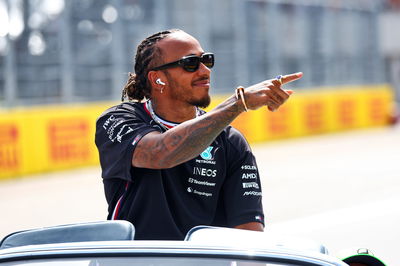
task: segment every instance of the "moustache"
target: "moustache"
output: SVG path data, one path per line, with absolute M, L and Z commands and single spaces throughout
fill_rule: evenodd
M 197 82 L 206 81 L 210 81 L 210 77 L 207 75 L 205 75 L 193 81 L 193 83 Z

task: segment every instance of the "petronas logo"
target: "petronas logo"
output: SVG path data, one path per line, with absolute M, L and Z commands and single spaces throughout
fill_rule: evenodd
M 206 148 L 200 155 L 202 159 L 207 160 L 211 160 L 212 158 L 212 156 L 211 152 L 213 148 L 214 147 L 210 146 Z

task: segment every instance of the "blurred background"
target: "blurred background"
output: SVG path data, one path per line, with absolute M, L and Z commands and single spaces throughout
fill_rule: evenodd
M 137 44 L 149 34 L 168 28 L 180 28 L 198 38 L 205 50 L 214 52 L 217 58 L 213 79 L 213 93 L 230 92 L 237 84 L 248 85 L 281 73 L 304 72 L 304 78 L 296 84 L 296 88 L 307 88 L 337 85 L 391 83 L 398 93 L 400 89 L 400 36 L 395 30 L 400 24 L 398 0 L 228 0 L 220 1 L 150 0 L 0 0 L 0 103 L 2 107 L 51 103 L 62 103 L 113 100 L 119 99 L 122 87 L 127 78 L 127 72 L 132 71 L 133 58 Z
M 278 112 L 270 113 L 265 108 L 241 115 L 233 124 L 246 136 L 254 149 L 262 178 L 268 229 L 319 240 L 335 252 L 348 247 L 370 247 L 391 266 L 399 261 L 397 248 L 400 235 L 400 196 L 400 133 L 397 107 L 400 96 L 400 0 L 104 0 L 0 0 L 0 211 L 5 214 L 0 221 L 0 238 L 13 231 L 37 227 L 106 219 L 106 209 L 96 148 L 94 144 L 94 125 L 99 114 L 108 107 L 120 102 L 122 88 L 132 67 L 136 46 L 148 35 L 169 28 L 181 28 L 197 38 L 205 50 L 216 53 L 216 63 L 212 73 L 213 106 L 231 94 L 236 85 L 246 86 L 282 74 L 302 71 L 305 77 L 288 85 L 297 91 Z

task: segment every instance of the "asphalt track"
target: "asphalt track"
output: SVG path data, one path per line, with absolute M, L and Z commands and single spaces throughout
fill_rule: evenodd
M 368 247 L 389 265 L 400 265 L 400 252 L 398 252 L 400 231 L 400 126 L 394 127 L 362 130 L 286 140 L 253 145 L 262 178 L 264 208 L 266 213 L 267 230 L 293 236 L 315 240 L 327 246 L 331 254 L 340 255 L 343 251 L 363 247 Z M 14 231 L 60 224 L 104 220 L 106 216 L 106 207 L 99 167 L 32 176 L 0 182 L 0 238 Z

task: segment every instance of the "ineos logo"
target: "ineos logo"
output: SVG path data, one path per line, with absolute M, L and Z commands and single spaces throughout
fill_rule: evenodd
M 194 175 L 197 175 L 211 177 L 215 177 L 217 173 L 217 170 L 207 169 L 206 168 L 194 167 L 193 172 Z

